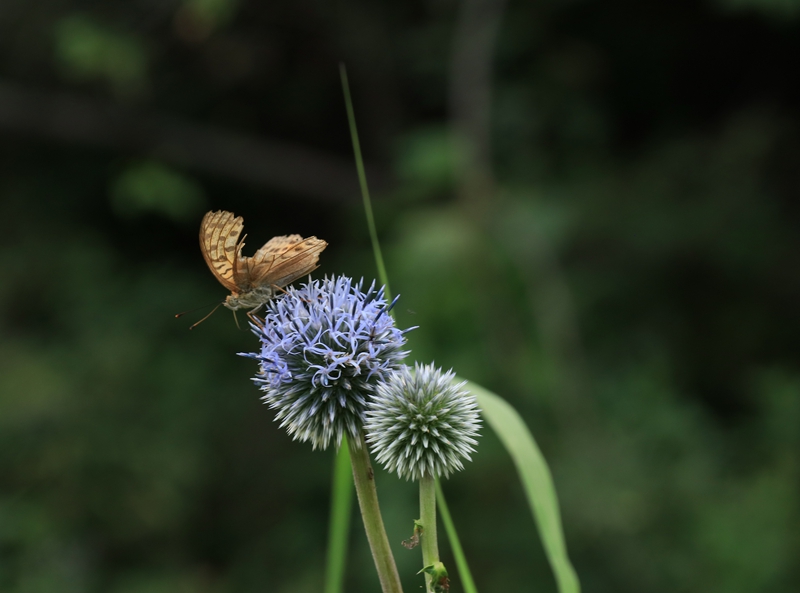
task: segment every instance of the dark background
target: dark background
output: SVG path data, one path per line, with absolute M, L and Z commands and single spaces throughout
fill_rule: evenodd
M 256 368 L 235 353 L 255 350 L 257 341 L 221 310 L 191 333 L 186 330 L 205 310 L 174 320 L 177 312 L 217 301 L 226 294 L 203 263 L 197 243 L 198 222 L 207 209 L 227 209 L 244 216 L 251 251 L 275 234 L 315 235 L 329 241 L 317 273 L 375 277 L 339 81 L 338 62 L 346 62 L 393 292 L 402 293 L 397 323 L 421 326 L 410 335 L 411 359 L 437 363 L 504 396 L 522 413 L 552 465 L 572 559 L 586 592 L 790 592 L 800 588 L 800 315 L 800 168 L 800 3 L 790 0 L 504 2 L 500 0 L 265 2 L 225 0 L 1 0 L 0 17 L 0 586 L 1 592 L 317 592 L 322 586 L 332 454 L 289 441 L 249 380 Z M 474 461 L 444 485 L 481 593 L 556 590 L 511 463 L 487 428 Z M 379 471 L 377 485 L 407 591 L 419 588 L 419 552 L 400 548 L 417 515 L 415 486 Z M 378 584 L 360 525 L 354 516 L 346 591 L 376 591 Z

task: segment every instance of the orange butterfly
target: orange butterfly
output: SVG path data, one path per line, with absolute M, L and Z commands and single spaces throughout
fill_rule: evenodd
M 245 237 L 239 238 L 243 228 L 243 218 L 226 211 L 207 212 L 202 221 L 199 234 L 201 250 L 208 266 L 223 286 L 232 292 L 222 304 L 232 310 L 249 307 L 248 317 L 276 295 L 277 291 L 317 268 L 319 255 L 327 246 L 326 242 L 315 237 L 303 238 L 299 235 L 279 236 L 273 238 L 265 244 L 250 258 L 241 255 Z

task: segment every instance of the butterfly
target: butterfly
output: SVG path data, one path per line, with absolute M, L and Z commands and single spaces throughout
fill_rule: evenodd
M 224 287 L 232 292 L 221 304 L 232 310 L 248 308 L 251 319 L 254 312 L 274 297 L 279 290 L 318 267 L 319 254 L 326 248 L 327 243 L 315 237 L 303 238 L 299 235 L 277 236 L 268 241 L 251 258 L 241 255 L 246 235 L 240 238 L 244 225 L 242 217 L 227 211 L 211 211 L 206 214 L 201 223 L 199 236 L 201 249 L 205 260 L 214 275 Z

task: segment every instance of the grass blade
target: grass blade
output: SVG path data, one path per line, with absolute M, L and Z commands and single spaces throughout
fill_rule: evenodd
M 540 534 L 545 551 L 555 576 L 560 593 L 580 593 L 579 580 L 568 557 L 561 522 L 557 497 L 549 468 L 531 433 L 520 416 L 512 406 L 495 394 L 470 381 L 467 387 L 477 398 L 487 423 L 496 433 L 511 456 L 516 467 Z
M 463 589 L 465 593 L 478 593 L 475 585 L 468 565 L 450 514 L 444 496 L 439 479 L 436 483 L 437 504 L 442 522 L 445 528 L 461 581 Z
M 325 576 L 324 593 L 342 593 L 349 536 L 350 515 L 351 511 L 353 494 L 353 482 L 349 451 L 345 436 L 343 442 L 335 456 L 328 545 Z
M 378 273 L 379 280 L 385 288 L 385 295 L 388 303 L 392 300 L 387 273 L 384 263 L 375 225 L 371 202 L 356 124 L 354 112 L 345 65 L 340 62 L 340 73 L 351 136 L 362 197 Z

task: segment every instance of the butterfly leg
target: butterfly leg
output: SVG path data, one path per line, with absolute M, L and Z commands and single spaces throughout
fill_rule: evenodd
M 265 320 L 256 316 L 255 313 L 264 305 L 259 305 L 246 313 L 251 322 L 253 323 L 262 330 L 264 330 L 264 324 Z

